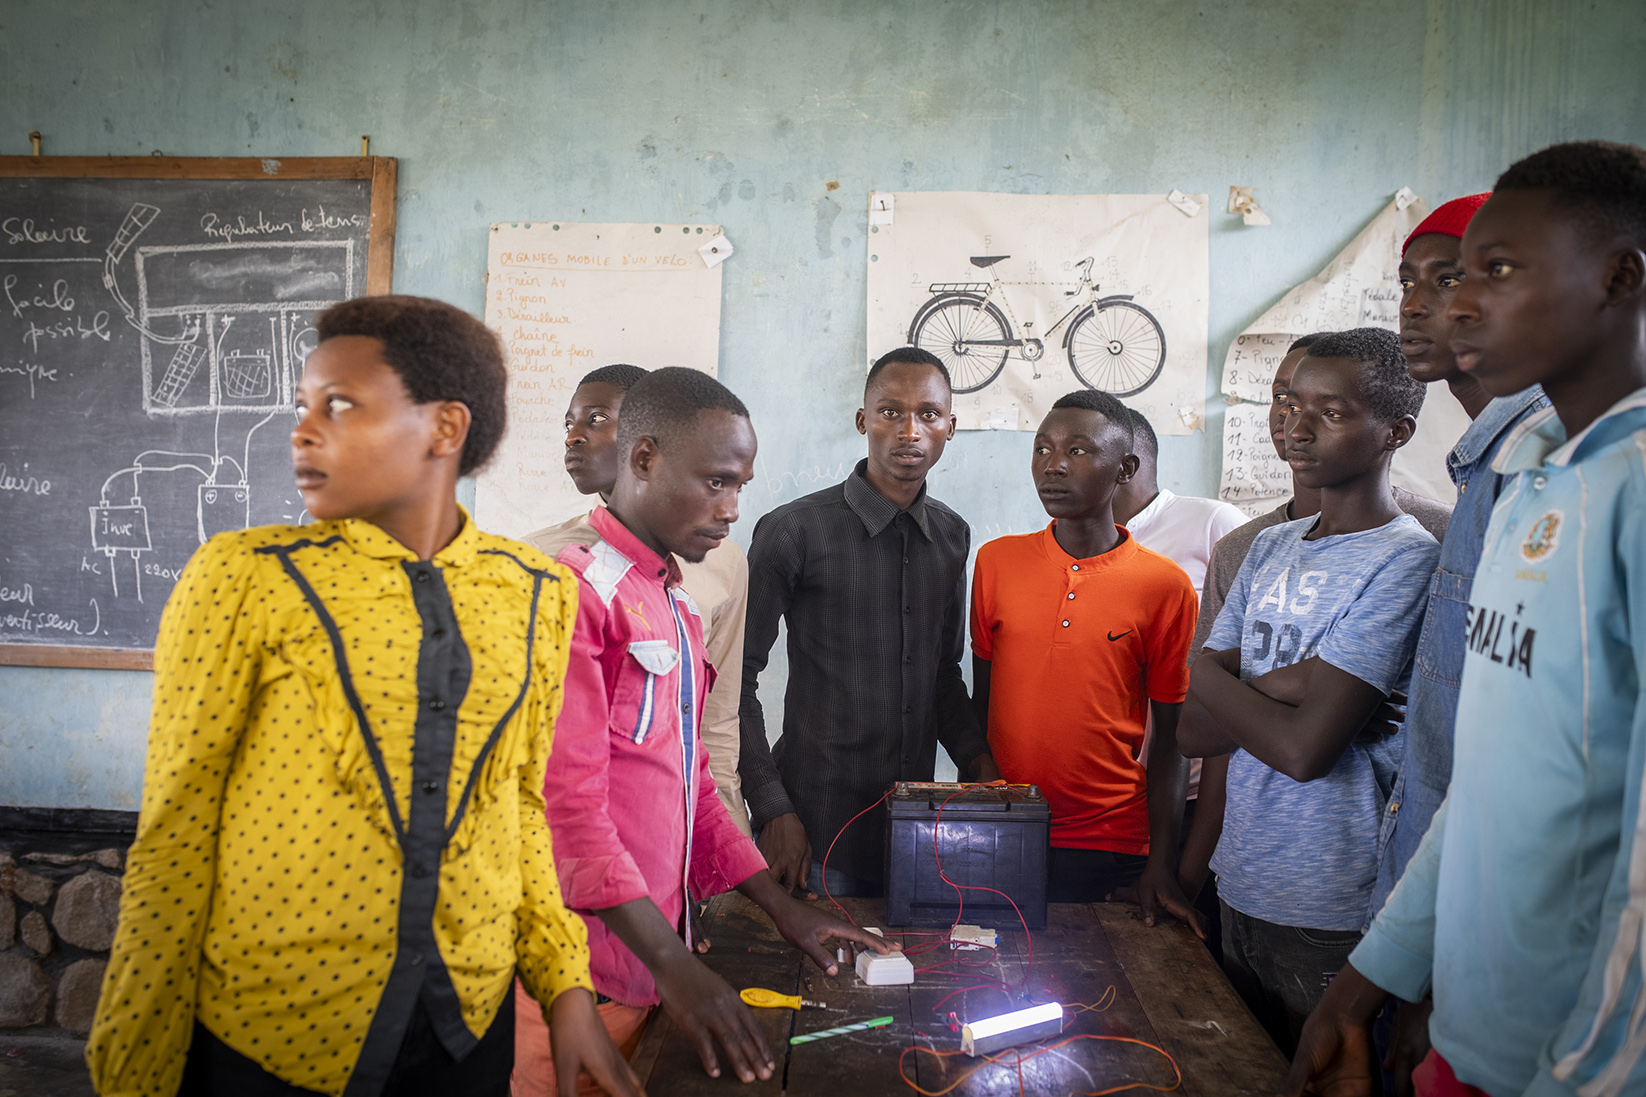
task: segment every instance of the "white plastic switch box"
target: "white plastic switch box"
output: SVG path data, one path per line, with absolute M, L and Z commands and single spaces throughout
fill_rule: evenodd
M 900 950 L 881 955 L 869 950 L 863 950 L 858 953 L 856 961 L 856 973 L 864 984 L 871 986 L 910 984 L 914 981 L 914 970 L 911 962 Z

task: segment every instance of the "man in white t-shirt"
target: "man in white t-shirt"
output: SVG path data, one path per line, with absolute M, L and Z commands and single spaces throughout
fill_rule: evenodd
M 1247 516 L 1233 505 L 1214 499 L 1178 495 L 1157 484 L 1158 441 L 1148 418 L 1134 409 L 1129 409 L 1132 419 L 1135 454 L 1139 461 L 1138 471 L 1129 483 L 1121 485 L 1115 496 L 1114 515 L 1116 523 L 1126 527 L 1140 544 L 1175 561 L 1189 576 L 1198 597 L 1201 593 L 1212 550 L 1218 540 L 1247 521 Z
M 1118 486 L 1114 501 L 1114 517 L 1117 524 L 1126 527 L 1139 544 L 1174 561 L 1188 574 L 1198 600 L 1202 594 L 1211 553 L 1217 541 L 1249 519 L 1235 506 L 1215 499 L 1178 495 L 1157 485 L 1158 439 L 1146 415 L 1128 407 L 1134 438 L 1133 448 L 1140 465 L 1130 482 Z M 1201 758 L 1191 759 L 1187 798 L 1191 803 L 1198 798 Z

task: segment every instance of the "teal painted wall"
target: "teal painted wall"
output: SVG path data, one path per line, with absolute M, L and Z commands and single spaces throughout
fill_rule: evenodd
M 862 451 L 852 427 L 864 347 L 866 200 L 871 189 L 1073 193 L 1204 192 L 1211 195 L 1211 359 L 1282 290 L 1314 273 L 1405 183 L 1433 202 L 1485 188 L 1511 160 L 1555 140 L 1596 136 L 1646 143 L 1646 21 L 1639 0 L 1369 0 L 1206 3 L 785 0 L 539 2 L 288 0 L 266 5 L 125 0 L 8 0 L 0 10 L 0 153 L 27 153 L 27 131 L 43 130 L 48 155 L 354 155 L 366 133 L 375 152 L 401 161 L 395 288 L 482 310 L 487 224 L 501 220 L 722 222 L 738 250 L 725 269 L 720 376 L 750 404 L 762 445 L 758 479 L 747 490 L 741 538 L 769 508 L 841 476 Z M 0 668 L 0 804 L 135 808 L 150 690 L 148 674 Z M 1045 520 L 1026 484 L 1027 439 L 985 432 L 957 438 L 934 477 L 934 491 L 972 520 L 975 540 L 1036 527 Z M 1212 492 L 1220 453 L 1216 433 L 1163 439 L 1162 483 L 1191 494 Z M 1229 184 L 1252 185 L 1274 226 L 1252 230 L 1219 210 Z

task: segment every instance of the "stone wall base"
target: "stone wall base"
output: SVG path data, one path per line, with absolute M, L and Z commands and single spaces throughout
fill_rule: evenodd
M 126 850 L 135 836 L 137 813 L 0 807 L 0 1029 L 59 1028 L 83 1035 L 91 1026 L 117 920 Z

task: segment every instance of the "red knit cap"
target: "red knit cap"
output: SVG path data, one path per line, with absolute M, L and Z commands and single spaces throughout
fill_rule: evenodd
M 1424 234 L 1435 233 L 1461 238 L 1469 222 L 1475 213 L 1492 194 L 1487 192 L 1454 199 L 1444 203 L 1431 212 L 1412 232 L 1403 243 L 1401 251 L 1402 256 L 1415 238 Z

